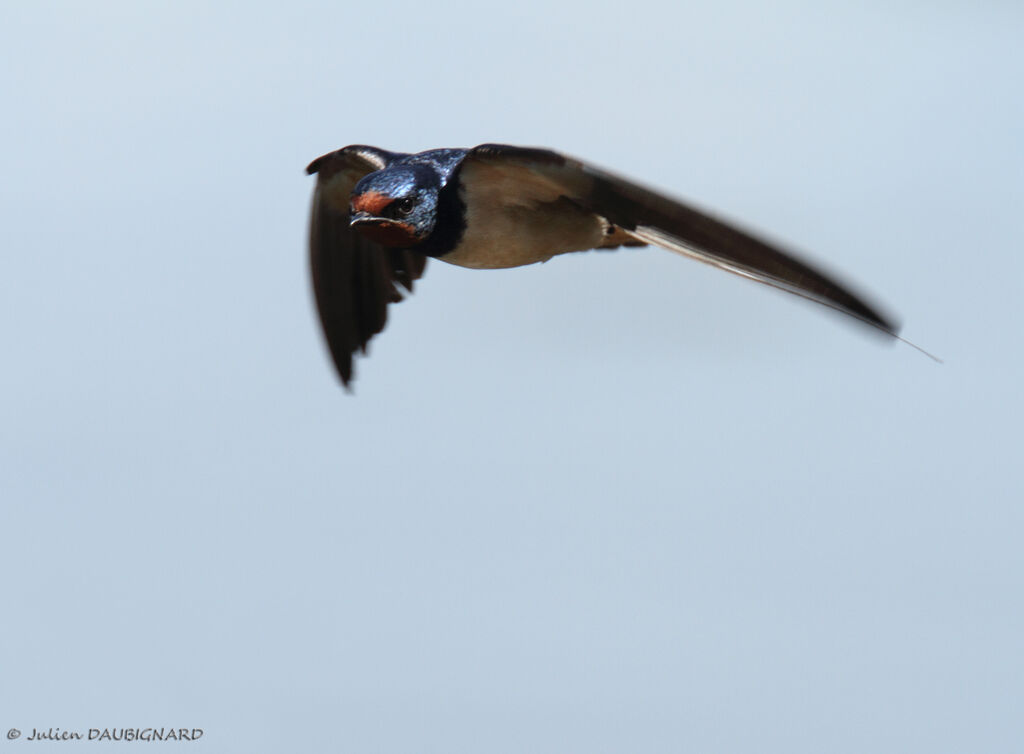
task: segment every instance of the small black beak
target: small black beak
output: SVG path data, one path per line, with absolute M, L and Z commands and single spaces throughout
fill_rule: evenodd
M 381 227 L 399 224 L 396 221 L 388 218 L 377 217 L 363 211 L 356 211 L 351 213 L 350 227 L 365 226 L 371 227 L 376 226 Z
M 350 209 L 350 227 L 372 241 L 386 248 L 409 248 L 421 240 L 416 234 L 413 227 L 394 219 L 378 217 L 364 211 Z

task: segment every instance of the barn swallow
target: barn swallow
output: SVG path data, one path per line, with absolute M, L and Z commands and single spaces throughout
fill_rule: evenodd
M 536 263 L 567 252 L 652 244 L 826 305 L 898 339 L 897 325 L 846 287 L 782 249 L 693 208 L 593 166 L 545 149 L 486 144 L 470 149 L 436 149 L 413 154 L 395 153 L 364 145 L 352 145 L 317 158 L 306 169 L 317 176 L 311 219 L 311 266 L 316 302 L 327 343 L 343 385 L 348 387 L 353 377 L 353 357 L 385 326 L 388 304 L 402 300 L 401 287 L 410 293 L 430 257 L 471 269 L 501 269 Z

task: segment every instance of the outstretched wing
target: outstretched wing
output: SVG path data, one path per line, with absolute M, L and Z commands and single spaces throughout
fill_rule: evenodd
M 475 186 L 491 186 L 505 195 L 519 195 L 524 202 L 551 202 L 563 196 L 600 216 L 632 237 L 685 255 L 728 271 L 812 300 L 847 314 L 891 335 L 896 335 L 899 326 L 845 286 L 786 252 L 748 233 L 677 201 L 581 162 L 548 150 L 485 143 L 470 151 L 461 168 L 460 181 L 475 192 Z
M 313 199 L 310 232 L 310 255 L 313 286 L 320 319 L 330 352 L 343 384 L 348 387 L 353 375 L 353 356 L 358 351 L 365 353 L 369 340 L 385 327 L 388 304 L 401 301 L 403 297 L 398 285 L 412 292 L 414 281 L 423 275 L 427 257 L 414 251 L 386 249 L 370 241 L 350 228 L 349 203 L 353 187 L 363 176 L 384 168 L 397 155 L 371 147 L 355 145 L 325 155 L 313 161 L 307 168 L 307 173 L 318 175 Z

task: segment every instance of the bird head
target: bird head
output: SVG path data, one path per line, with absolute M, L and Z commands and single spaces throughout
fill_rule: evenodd
M 440 183 L 437 174 L 429 167 L 422 165 L 397 165 L 365 176 L 355 185 L 350 202 L 350 225 L 369 239 L 387 248 L 411 248 L 426 239 L 434 229 Z

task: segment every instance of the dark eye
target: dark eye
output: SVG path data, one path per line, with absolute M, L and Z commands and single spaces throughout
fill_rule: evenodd
M 408 215 L 413 210 L 415 203 L 413 199 L 408 197 L 400 200 L 395 203 L 395 211 L 401 215 Z

